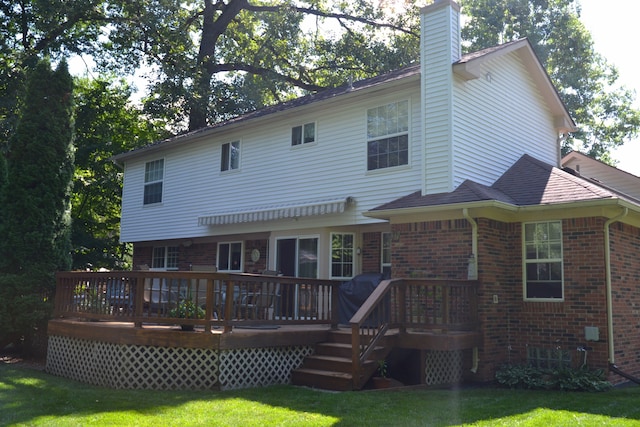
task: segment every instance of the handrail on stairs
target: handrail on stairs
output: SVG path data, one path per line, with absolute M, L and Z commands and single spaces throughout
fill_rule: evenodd
M 352 376 L 354 389 L 360 389 L 377 368 L 377 364 L 366 363 L 379 346 L 389 329 L 397 328 L 401 335 L 406 333 L 408 328 L 425 331 L 429 330 L 444 333 L 448 331 L 467 331 L 477 329 L 477 280 L 433 279 L 390 279 L 381 282 L 350 320 L 352 340 Z
M 350 321 L 352 333 L 352 377 L 354 389 L 359 389 L 368 378 L 363 371 L 363 367 L 366 361 L 389 329 L 391 317 L 391 296 L 390 292 L 394 288 L 393 284 L 397 282 L 402 282 L 402 279 L 392 279 L 382 281 L 374 290 L 368 298 L 353 316 Z

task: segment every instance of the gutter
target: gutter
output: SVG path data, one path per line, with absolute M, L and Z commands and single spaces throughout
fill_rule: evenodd
M 605 252 L 606 289 L 607 328 L 608 344 L 608 356 L 609 364 L 615 366 L 614 344 L 613 331 L 613 318 L 612 295 L 611 272 L 610 232 L 610 225 L 628 215 L 628 208 L 624 207 L 622 212 L 618 215 L 607 220 L 604 226 Z

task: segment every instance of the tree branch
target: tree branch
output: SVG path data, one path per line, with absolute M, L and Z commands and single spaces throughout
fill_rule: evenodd
M 363 23 L 378 28 L 387 28 L 418 37 L 418 33 L 412 31 L 392 24 L 374 21 L 369 19 L 351 15 L 331 12 L 326 12 L 311 8 L 292 6 L 261 6 L 249 4 L 245 9 L 256 12 L 277 12 L 286 8 L 300 13 L 341 20 L 346 20 Z M 342 22 L 341 26 L 345 26 Z
M 239 63 L 227 63 L 223 64 L 212 64 L 209 70 L 212 74 L 220 72 L 239 71 L 244 71 L 252 74 L 264 76 L 274 76 L 282 80 L 302 89 L 314 92 L 325 89 L 326 87 L 314 84 L 286 75 L 277 72 L 272 69 L 254 66 L 249 64 Z

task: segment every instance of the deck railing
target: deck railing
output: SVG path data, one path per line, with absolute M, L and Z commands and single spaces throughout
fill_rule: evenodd
M 132 322 L 139 327 L 144 324 L 198 326 L 207 331 L 217 327 L 228 333 L 236 326 L 326 324 L 334 328 L 338 327 L 339 281 L 249 274 L 235 274 L 215 272 L 175 271 L 115 271 L 111 272 L 58 272 L 54 317 Z M 377 343 L 389 328 L 397 328 L 402 334 L 408 330 L 436 330 L 441 332 L 477 329 L 476 281 L 446 280 L 393 279 L 381 282 L 351 320 L 354 363 L 358 361 L 357 369 L 367 358 Z M 201 317 L 179 318 L 175 309 L 188 300 L 199 309 Z
M 173 325 L 200 325 L 207 331 L 222 327 L 225 332 L 230 332 L 237 325 L 329 324 L 337 328 L 337 300 L 339 281 L 247 274 L 234 274 L 217 272 L 167 271 L 116 271 L 110 272 L 58 272 L 54 316 L 102 320 L 134 322 L 137 327 L 146 324 Z M 183 307 L 187 304 L 197 308 L 199 315 L 180 319 L 177 308 Z
M 477 316 L 477 297 L 476 293 L 478 282 L 466 280 L 394 279 L 381 282 L 352 318 L 350 322 L 352 331 L 352 375 L 355 390 L 362 385 L 357 382 L 369 377 L 362 370 L 366 361 L 390 328 L 397 328 L 401 334 L 410 329 L 417 331 L 434 331 L 445 333 L 452 331 L 469 331 L 478 329 Z

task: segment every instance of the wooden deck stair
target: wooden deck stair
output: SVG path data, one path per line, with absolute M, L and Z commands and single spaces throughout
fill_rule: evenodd
M 302 366 L 292 372 L 292 384 L 297 385 L 336 391 L 347 391 L 361 388 L 378 369 L 378 360 L 384 359 L 391 350 L 391 346 L 387 345 L 376 347 L 367 361 L 362 368 L 362 377 L 354 382 L 352 374 L 352 359 L 351 330 L 337 330 L 330 332 L 328 341 L 316 344 L 314 354 L 307 356 L 304 360 Z

